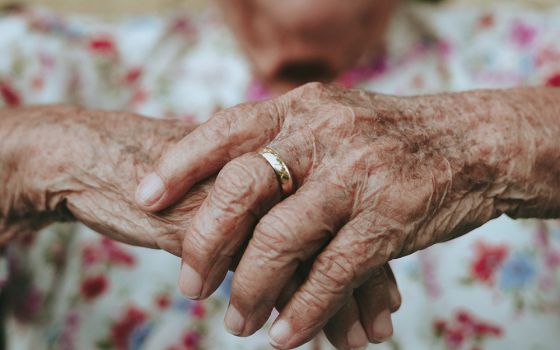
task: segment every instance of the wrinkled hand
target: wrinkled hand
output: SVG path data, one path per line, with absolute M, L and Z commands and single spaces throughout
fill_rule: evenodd
M 192 189 L 173 206 L 164 211 L 154 214 L 143 212 L 133 201 L 133 192 L 139 179 L 143 177 L 165 150 L 176 143 L 194 128 L 179 121 L 146 119 L 132 114 L 84 110 L 80 108 L 59 106 L 27 108 L 19 110 L 0 111 L 4 120 L 10 118 L 15 121 L 8 137 L 2 139 L 2 158 L 0 178 L 8 180 L 0 190 L 11 203 L 23 203 L 9 206 L 4 200 L 0 203 L 2 207 L 6 204 L 6 213 L 12 212 L 10 226 L 20 233 L 23 226 L 35 230 L 54 221 L 76 220 L 86 224 L 98 232 L 128 244 L 163 249 L 180 257 L 184 233 L 191 224 L 192 218 L 209 192 L 214 179 L 210 179 Z M 336 314 L 325 328 L 328 338 L 342 348 L 359 345 L 367 339 L 359 323 L 355 325 L 356 305 L 349 302 L 347 307 Z M 277 305 L 280 309 L 288 300 L 302 281 L 295 276 L 287 284 Z M 377 293 L 381 302 L 371 305 L 378 308 L 385 307 L 387 291 L 381 290 Z M 393 308 L 397 308 L 401 300 L 393 279 Z M 346 334 L 351 329 L 353 338 L 349 341 Z M 12 225 L 17 218 L 18 225 Z M 389 278 L 393 278 L 388 268 Z
M 530 142 L 529 121 L 518 114 L 520 97 L 497 91 L 402 98 L 310 84 L 271 101 L 242 105 L 221 112 L 170 150 L 139 189 L 138 198 L 146 210 L 159 210 L 174 202 L 197 181 L 220 171 L 213 189 L 195 217 L 183 244 L 182 290 L 190 297 L 205 297 L 215 289 L 240 246 L 248 244 L 235 273 L 226 323 L 235 334 L 247 335 L 259 328 L 268 317 L 286 281 L 302 266 L 312 265 L 303 283 L 283 309 L 271 330 L 271 341 L 278 349 L 295 347 L 310 339 L 344 303 L 350 295 L 363 295 L 364 281 L 383 274 L 380 269 L 390 260 L 460 235 L 505 212 L 515 212 L 527 194 L 519 185 L 528 183 L 535 155 L 522 146 Z M 296 193 L 280 201 L 278 183 L 270 166 L 255 151 L 267 145 L 275 149 L 289 166 L 298 188 Z M 370 315 L 359 299 L 357 306 L 371 341 L 377 314 Z M 522 91 L 517 95 L 532 96 Z
M 9 179 L 17 182 L 8 183 L 14 202 L 23 204 L 18 206 L 12 205 L 12 210 L 20 212 L 13 217 L 22 217 L 21 224 L 37 229 L 53 221 L 77 220 L 110 237 L 129 244 L 164 249 L 180 257 L 184 228 L 188 226 L 195 212 L 206 197 L 212 181 L 198 186 L 172 208 L 156 215 L 146 213 L 139 209 L 132 199 L 137 182 L 161 155 L 163 151 L 189 133 L 194 127 L 178 121 L 147 119 L 132 114 L 84 110 L 80 108 L 61 106 L 48 106 L 5 111 L 6 116 L 20 121 L 11 134 L 19 134 L 6 147 L 14 150 L 10 153 L 15 161 L 9 162 L 3 159 L 2 170 L 11 168 Z

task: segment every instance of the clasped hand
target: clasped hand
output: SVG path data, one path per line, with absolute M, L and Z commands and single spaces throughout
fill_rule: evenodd
M 495 202 L 505 187 L 500 180 L 502 165 L 494 159 L 501 145 L 481 141 L 481 131 L 493 121 L 481 121 L 475 112 L 458 118 L 458 106 L 469 111 L 478 108 L 473 100 L 457 95 L 401 98 L 314 84 L 308 84 L 276 99 L 258 103 L 245 104 L 220 112 L 165 153 L 151 174 L 144 179 L 137 192 L 137 201 L 146 211 L 158 211 L 176 202 L 196 183 L 217 173 L 217 179 L 210 193 L 198 211 L 184 237 L 180 286 L 185 295 L 195 299 L 207 297 L 217 288 L 228 270 L 235 268 L 229 308 L 225 320 L 227 328 L 236 335 L 247 336 L 262 327 L 276 304 L 281 311 L 270 331 L 271 343 L 278 348 L 296 347 L 311 339 L 321 328 L 330 326 L 349 336 L 330 339 L 339 348 L 352 348 L 384 340 L 392 334 L 390 314 L 400 306 L 400 296 L 387 261 L 460 235 L 498 215 L 503 211 Z M 279 183 L 272 168 L 257 151 L 266 146 L 275 149 L 289 167 L 298 191 L 283 199 Z

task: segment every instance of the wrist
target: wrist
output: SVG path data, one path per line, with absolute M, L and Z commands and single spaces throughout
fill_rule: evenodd
M 521 88 L 501 90 L 486 90 L 433 96 L 438 102 L 431 101 L 430 106 L 442 104 L 439 113 L 432 110 L 431 122 L 440 138 L 445 139 L 447 135 L 454 135 L 450 155 L 451 162 L 455 169 L 455 180 L 467 184 L 465 190 L 476 193 L 493 202 L 494 216 L 505 213 L 513 217 L 537 217 L 541 218 L 556 217 L 560 216 L 560 148 L 557 140 L 560 140 L 559 91 L 545 88 Z
M 515 118 L 516 123 L 512 122 L 510 126 L 504 126 L 505 134 L 516 135 L 517 142 L 511 152 L 511 173 L 515 175 L 510 183 L 508 198 L 510 205 L 506 213 L 513 218 L 560 218 L 560 89 L 536 87 L 530 88 L 511 89 L 503 98 L 509 106 Z
M 33 137 L 30 137 L 38 127 L 35 114 L 22 108 L 12 109 L 0 109 L 0 232 L 0 246 L 11 239 L 15 234 L 22 233 L 41 227 L 46 218 L 36 210 L 35 199 L 29 190 L 31 168 L 26 165 L 34 152 Z

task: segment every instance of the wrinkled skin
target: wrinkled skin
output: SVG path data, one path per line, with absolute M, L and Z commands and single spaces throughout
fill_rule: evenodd
M 262 326 L 287 282 L 302 266 L 312 264 L 302 285 L 289 300 L 271 329 L 271 344 L 280 349 L 293 348 L 311 339 L 351 295 L 361 296 L 364 281 L 383 275 L 382 268 L 388 261 L 461 235 L 504 213 L 514 217 L 560 217 L 560 90 L 533 88 L 473 92 L 402 98 L 315 84 L 306 85 L 276 99 L 259 103 L 241 105 L 219 113 L 167 152 L 150 176 L 161 180 L 161 188 L 152 187 L 150 197 L 141 185 L 136 197 L 147 211 L 157 211 L 176 201 L 196 182 L 219 171 L 214 187 L 196 215 L 184 239 L 182 272 L 180 284 L 185 296 L 203 298 L 213 292 L 223 277 L 235 251 L 251 237 L 234 276 L 230 305 L 225 322 L 232 333 L 247 336 Z M 271 167 L 255 150 L 267 145 L 275 149 L 289 166 L 298 188 L 296 193 L 279 200 L 280 188 Z M 359 313 L 371 340 L 379 314 Z
M 198 187 L 171 209 L 157 215 L 143 213 L 131 199 L 136 180 L 144 176 L 147 170 L 164 150 L 189 132 L 195 127 L 172 121 L 155 121 L 130 114 L 88 111 L 73 107 L 52 106 L 6 110 L 2 111 L 2 131 L 9 130 L 8 137 L 3 138 L 0 174 L 4 187 L 0 190 L 12 199 L 2 201 L 2 232 L 6 235 L 24 230 L 35 230 L 55 221 L 77 220 L 110 237 L 130 244 L 163 249 L 180 256 L 183 227 L 189 225 L 195 210 L 207 195 L 209 183 Z
M 73 107 L 51 106 L 0 110 L 0 199 L 0 236 L 4 244 L 16 234 L 35 231 L 55 221 L 80 221 L 98 232 L 128 244 L 165 250 L 180 257 L 184 232 L 191 226 L 192 218 L 209 192 L 214 179 L 199 184 L 173 206 L 164 211 L 154 214 L 144 212 L 133 202 L 135 186 L 167 148 L 175 144 L 195 127 L 173 120 L 153 120 L 126 113 L 91 111 Z M 366 311 L 376 315 L 379 309 L 394 311 L 400 306 L 400 295 L 390 268 L 386 266 L 378 278 L 385 282 L 381 285 L 372 277 L 362 296 L 349 297 L 347 303 L 330 321 L 325 327 L 326 336 L 339 348 L 353 348 L 368 343 L 356 310 L 357 300 L 366 306 Z M 289 299 L 304 278 L 294 274 L 276 304 L 280 309 Z M 230 268 L 236 267 L 232 261 Z
M 383 50 L 384 33 L 392 13 L 399 1 L 393 0 L 355 0 L 351 1 L 327 0 L 288 0 L 280 1 L 258 0 L 217 0 L 225 18 L 252 64 L 256 74 L 267 84 L 279 90 L 287 90 L 311 81 L 330 81 L 346 69 L 371 60 Z

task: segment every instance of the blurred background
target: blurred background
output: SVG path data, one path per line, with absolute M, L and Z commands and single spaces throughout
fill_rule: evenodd
M 157 12 L 180 8 L 193 9 L 201 9 L 208 5 L 212 0 L 95 0 L 97 1 L 84 0 L 0 0 L 0 6 L 19 4 L 29 4 L 40 5 L 54 8 L 58 10 L 70 13 L 81 13 L 94 14 L 106 16 L 113 16 L 137 14 Z M 558 0 L 442 0 L 442 2 L 451 3 L 463 3 L 489 5 L 500 3 L 519 3 L 528 4 L 536 6 L 545 6 L 558 3 Z M 435 2 L 438 0 L 420 0 L 426 2 Z
M 207 4 L 208 0 L 99 0 L 95 1 L 83 0 L 20 0 L 16 1 L 12 0 L 0 0 L 0 5 L 4 6 L 15 4 L 27 4 L 40 5 L 71 13 L 83 13 L 104 15 L 105 16 L 129 14 L 139 14 L 179 8 L 198 9 L 202 8 Z

